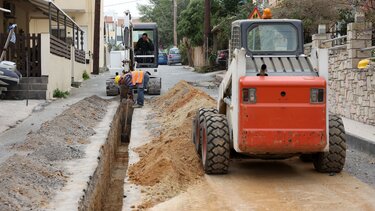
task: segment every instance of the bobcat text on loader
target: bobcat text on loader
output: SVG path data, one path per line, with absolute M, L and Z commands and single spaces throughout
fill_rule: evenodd
M 199 109 L 193 122 L 193 131 L 192 138 L 198 153 L 201 157 L 204 169 L 207 174 L 224 174 L 228 171 L 230 157 L 237 154 L 245 155 L 253 158 L 268 159 L 284 159 L 299 155 L 302 160 L 312 159 L 315 169 L 319 172 L 340 172 L 344 166 L 346 154 L 345 131 L 341 118 L 328 113 L 327 95 L 328 89 L 328 67 L 323 68 L 324 64 L 315 68 L 313 60 L 304 55 L 303 29 L 301 20 L 285 19 L 256 19 L 251 20 L 239 20 L 232 23 L 230 58 L 229 68 L 219 88 L 218 109 L 204 108 Z M 262 66 L 267 69 L 266 76 L 259 76 L 260 70 Z M 320 56 L 318 61 L 315 57 L 315 62 L 321 64 L 327 59 Z

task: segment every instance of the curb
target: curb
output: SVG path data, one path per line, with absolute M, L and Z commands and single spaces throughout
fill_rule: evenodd
M 216 81 L 220 82 L 221 83 L 224 77 L 224 75 L 222 74 L 216 74 L 215 77 Z
M 347 143 L 350 147 L 360 151 L 368 154 L 373 155 L 375 154 L 375 142 L 365 139 L 349 133 L 346 133 L 347 141 Z

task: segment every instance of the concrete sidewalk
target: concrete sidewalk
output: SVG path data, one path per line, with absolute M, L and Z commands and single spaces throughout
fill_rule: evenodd
M 111 99 L 112 97 L 106 97 L 105 83 L 106 79 L 111 75 L 107 72 L 99 75 L 92 75 L 91 79 L 83 82 L 82 87 L 78 88 L 73 88 L 71 89 L 69 97 L 65 99 L 59 99 L 55 100 L 48 105 L 43 107 L 43 109 L 38 108 L 41 104 L 35 107 L 33 112 L 28 111 L 26 117 L 21 121 L 15 127 L 0 133 L 0 163 L 5 161 L 8 157 L 14 154 L 14 152 L 8 150 L 7 147 L 13 144 L 19 143 L 25 141 L 28 133 L 37 131 L 44 122 L 51 120 L 60 114 L 65 110 L 71 106 L 72 104 L 76 103 L 84 98 L 89 96 L 96 95 L 105 99 Z M 14 101 L 10 103 L 19 104 L 19 108 L 25 105 L 21 102 Z
M 26 100 L 0 100 L 0 134 L 8 129 L 16 127 L 16 125 L 21 123 L 24 120 L 31 115 L 33 111 L 38 110 L 43 107 L 43 104 L 47 101 L 43 100 L 29 100 L 29 103 L 27 107 L 26 104 Z

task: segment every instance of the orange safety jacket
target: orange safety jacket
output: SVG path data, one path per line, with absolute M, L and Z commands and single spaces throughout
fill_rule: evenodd
M 134 85 L 138 84 L 142 84 L 143 83 L 144 75 L 144 71 L 135 70 L 137 71 L 133 71 L 132 74 L 132 84 Z

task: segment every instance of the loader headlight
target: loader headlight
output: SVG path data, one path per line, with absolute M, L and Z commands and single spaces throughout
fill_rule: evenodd
M 312 90 L 311 88 L 310 98 L 310 102 L 313 103 L 324 103 L 324 91 L 326 90 L 322 89 L 313 88 Z
M 245 103 L 256 103 L 256 89 L 254 88 L 244 88 L 242 93 L 243 101 Z

